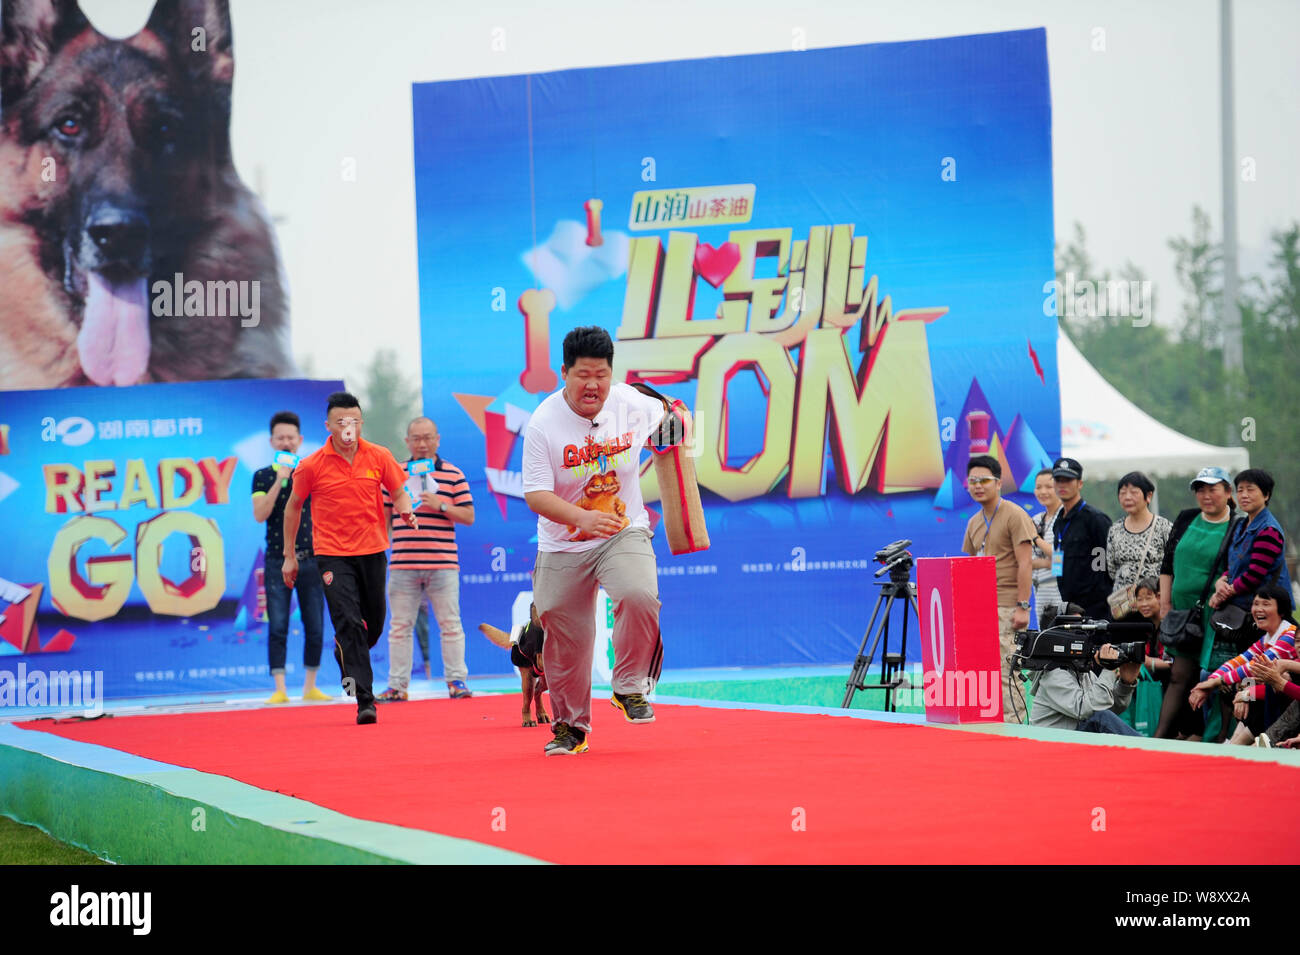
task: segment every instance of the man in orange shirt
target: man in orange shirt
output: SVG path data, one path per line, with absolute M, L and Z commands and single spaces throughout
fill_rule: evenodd
M 335 634 L 335 657 L 339 662 L 344 688 L 358 700 L 357 724 L 373 724 L 376 720 L 369 649 L 378 642 L 386 615 L 385 590 L 388 538 L 380 487 L 390 493 L 394 508 L 410 528 L 419 526 L 403 484 L 406 474 L 386 448 L 361 440 L 362 415 L 358 399 L 347 392 L 337 392 L 328 398 L 326 426 L 331 436 L 323 447 L 300 462 L 292 477 L 292 494 L 284 512 L 285 539 L 295 540 L 305 499 L 312 497 L 313 545 Z M 286 587 L 293 588 L 299 570 L 296 556 L 286 555 L 282 572 Z

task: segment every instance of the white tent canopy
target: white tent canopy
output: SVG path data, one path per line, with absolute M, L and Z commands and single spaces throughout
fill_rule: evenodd
M 1132 471 L 1142 471 L 1152 478 L 1190 475 L 1207 466 L 1225 467 L 1231 475 L 1250 466 L 1247 449 L 1217 447 L 1197 441 L 1158 422 L 1123 396 L 1098 373 L 1063 332 L 1058 337 L 1058 357 L 1063 455 L 1077 459 L 1084 468 L 1085 480 L 1115 480 Z

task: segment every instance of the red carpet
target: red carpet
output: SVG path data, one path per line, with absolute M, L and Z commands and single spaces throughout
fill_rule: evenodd
M 594 701 L 592 749 L 579 757 L 542 757 L 549 729 L 520 727 L 518 695 L 383 705 L 377 726 L 357 727 L 351 710 L 340 706 L 121 718 L 73 724 L 27 723 L 28 727 L 234 778 L 358 817 L 463 837 L 561 863 L 1212 863 L 1300 862 L 1300 819 L 1291 811 L 1273 812 L 1259 829 L 1262 809 L 1295 805 L 1300 794 L 1300 768 L 1208 756 L 1041 742 L 829 716 L 659 705 L 656 724 L 630 726 L 603 700 Z M 493 828 L 503 809 L 505 832 Z M 1237 833 L 1229 850 L 1222 837 Z M 807 830 L 795 829 L 801 811 Z

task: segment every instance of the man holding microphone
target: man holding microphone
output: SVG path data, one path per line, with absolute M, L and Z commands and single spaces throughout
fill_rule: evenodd
M 362 416 L 359 401 L 350 393 L 338 392 L 328 398 L 326 427 L 331 436 L 323 447 L 299 463 L 293 475 L 292 492 L 284 513 L 284 540 L 295 540 L 305 499 L 310 496 L 313 503 L 313 544 L 335 635 L 335 656 L 339 663 L 345 689 L 357 698 L 357 724 L 374 724 L 377 719 L 372 685 L 373 679 L 369 652 L 381 635 L 386 614 L 385 592 L 388 540 L 381 489 L 388 489 L 394 509 L 411 529 L 419 526 L 410 499 L 403 487 L 406 474 L 387 449 L 361 439 Z M 293 588 L 299 570 L 296 556 L 286 551 L 282 575 L 287 587 Z
M 292 464 L 268 466 L 255 472 L 252 485 L 252 503 L 255 520 L 266 524 L 265 568 L 264 580 L 268 626 L 268 659 L 276 691 L 266 702 L 273 704 L 288 703 L 285 673 L 292 590 L 283 585 L 282 567 L 286 548 L 283 536 L 283 513 L 291 491 Z M 304 654 L 305 679 L 302 697 L 305 701 L 327 701 L 332 699 L 316 687 L 316 680 L 322 651 L 324 601 L 320 576 L 312 549 L 311 503 L 308 499 L 304 505 L 298 534 L 290 549 L 305 572 L 298 581 L 297 590 L 305 639 Z M 286 453 L 295 457 L 302 442 L 298 415 L 290 411 L 279 411 L 271 419 L 271 446 L 278 453 Z
M 429 471 L 411 475 L 408 493 L 416 493 L 417 515 L 423 519 L 418 529 L 402 528 L 393 522 L 389 598 L 392 613 L 389 625 L 390 672 L 388 689 L 378 696 L 380 703 L 407 700 L 412 659 L 412 633 L 420 609 L 431 601 L 439 627 L 444 673 L 452 700 L 473 696 L 465 682 L 468 675 L 465 663 L 464 632 L 459 609 L 459 566 L 454 524 L 473 525 L 475 517 L 472 497 L 464 472 L 438 454 L 441 439 L 434 421 L 422 415 L 409 423 L 405 440 L 412 458 L 406 463 L 427 462 Z M 389 505 L 389 495 L 384 493 L 384 504 Z

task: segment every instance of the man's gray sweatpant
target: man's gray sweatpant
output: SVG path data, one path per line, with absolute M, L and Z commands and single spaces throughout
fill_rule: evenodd
M 651 692 L 662 667 L 657 569 L 649 532 L 640 528 L 628 528 L 592 549 L 580 552 L 539 552 L 534 575 L 534 599 L 545 634 L 543 657 L 547 687 L 551 695 L 553 719 L 589 733 L 591 726 L 591 675 L 595 637 L 596 600 L 598 587 L 604 588 L 614 606 L 613 642 L 615 657 L 611 687 L 620 694 Z

